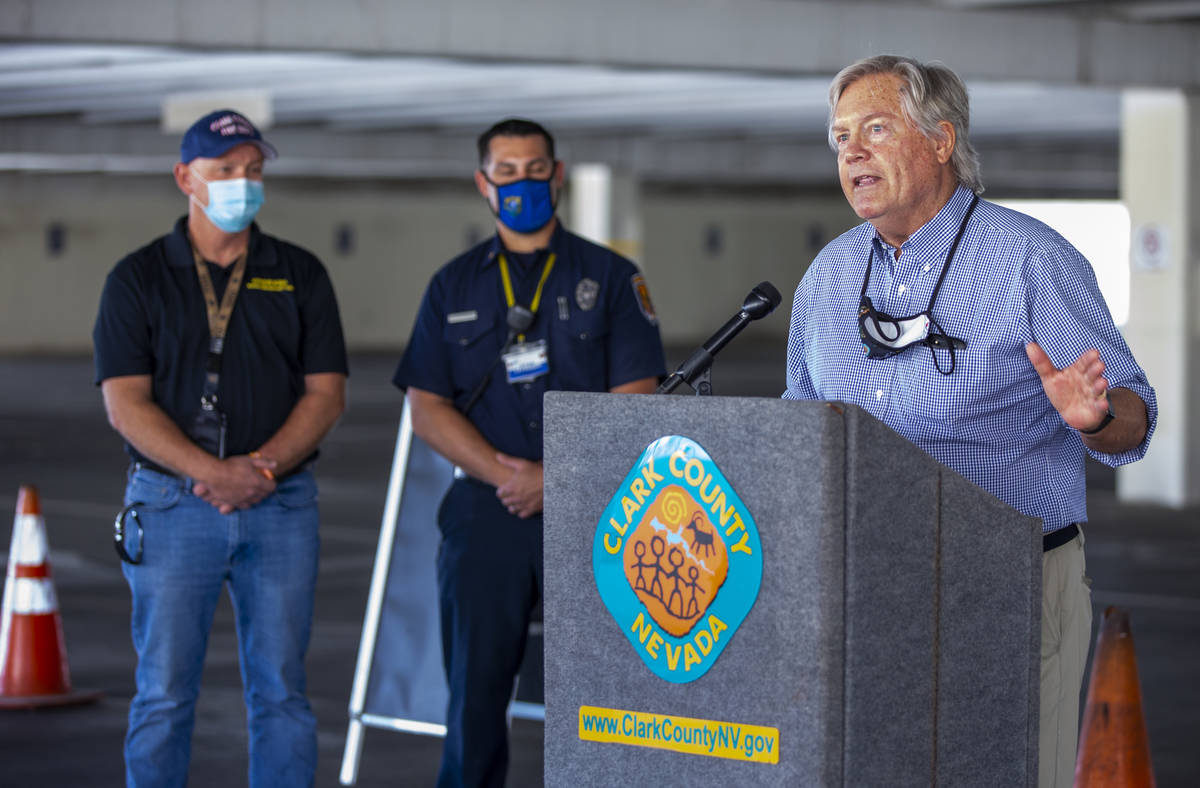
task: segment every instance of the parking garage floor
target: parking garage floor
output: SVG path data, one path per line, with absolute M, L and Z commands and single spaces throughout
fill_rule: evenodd
M 49 537 L 53 575 L 61 610 L 74 686 L 104 690 L 103 700 L 89 706 L 0 712 L 0 786 L 118 786 L 124 781 L 121 749 L 128 703 L 133 691 L 134 657 L 128 635 L 129 598 L 111 543 L 111 522 L 122 496 L 125 466 L 120 441 L 106 423 L 98 392 L 91 384 L 91 359 L 82 357 L 0 358 L 0 510 L 12 512 L 20 483 L 38 486 Z M 1195 786 L 1200 774 L 1200 511 L 1120 504 L 1114 498 L 1112 473 L 1100 466 L 1089 466 L 1088 558 L 1097 623 L 1106 605 L 1118 605 L 1130 610 L 1158 786 Z M 325 442 L 318 470 L 322 511 L 322 551 L 312 643 L 308 657 L 309 693 L 319 724 L 318 786 L 336 786 L 348 723 L 347 708 L 401 401 L 389 382 L 395 355 L 355 355 L 352 364 L 348 414 Z M 246 785 L 246 736 L 232 617 L 227 599 L 222 601 L 211 637 L 196 722 L 190 785 L 235 788 Z M 358 782 L 362 786 L 426 786 L 434 783 L 441 744 L 438 738 L 371 729 L 367 732 Z M 782 378 L 782 360 L 755 352 L 718 358 L 713 387 L 718 394 L 777 396 Z M 542 728 L 538 722 L 514 722 L 510 786 L 542 784 Z

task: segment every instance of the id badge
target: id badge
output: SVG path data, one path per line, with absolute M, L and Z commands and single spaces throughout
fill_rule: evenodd
M 534 342 L 520 343 L 513 346 L 503 357 L 506 369 L 508 383 L 515 383 L 531 381 L 547 373 L 549 369 L 548 362 L 547 343 L 545 338 Z

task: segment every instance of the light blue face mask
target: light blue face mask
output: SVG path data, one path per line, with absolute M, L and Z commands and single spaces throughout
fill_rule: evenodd
M 541 229 L 553 218 L 555 210 L 551 186 L 552 177 L 542 180 L 528 178 L 500 186 L 487 179 L 496 188 L 497 206 L 496 215 L 505 226 L 518 233 L 531 233 Z
M 244 178 L 207 181 L 192 169 L 192 173 L 208 187 L 209 205 L 202 205 L 194 196 L 190 197 L 201 207 L 212 223 L 224 232 L 235 233 L 245 230 L 251 223 L 264 202 L 264 190 L 262 182 Z

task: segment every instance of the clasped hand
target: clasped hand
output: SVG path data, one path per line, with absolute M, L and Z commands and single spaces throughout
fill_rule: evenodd
M 496 460 L 512 472 L 507 481 L 497 487 L 497 496 L 510 513 L 523 519 L 531 517 L 541 512 L 543 505 L 543 463 L 510 456 L 502 453 L 496 453 Z
M 205 479 L 197 481 L 193 488 L 193 494 L 215 507 L 223 514 L 229 514 L 236 510 L 250 508 L 274 492 L 276 484 L 267 471 L 273 471 L 277 464 L 274 460 L 244 455 L 239 455 L 218 461 L 217 471 Z

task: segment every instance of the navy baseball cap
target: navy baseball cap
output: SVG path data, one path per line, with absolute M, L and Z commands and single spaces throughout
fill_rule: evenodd
M 213 111 L 198 120 L 184 133 L 180 149 L 181 161 L 186 164 L 198 157 L 209 158 L 218 158 L 234 147 L 244 143 L 252 143 L 260 149 L 266 159 L 274 159 L 278 155 L 276 149 L 264 140 L 258 129 L 242 114 L 230 109 Z

